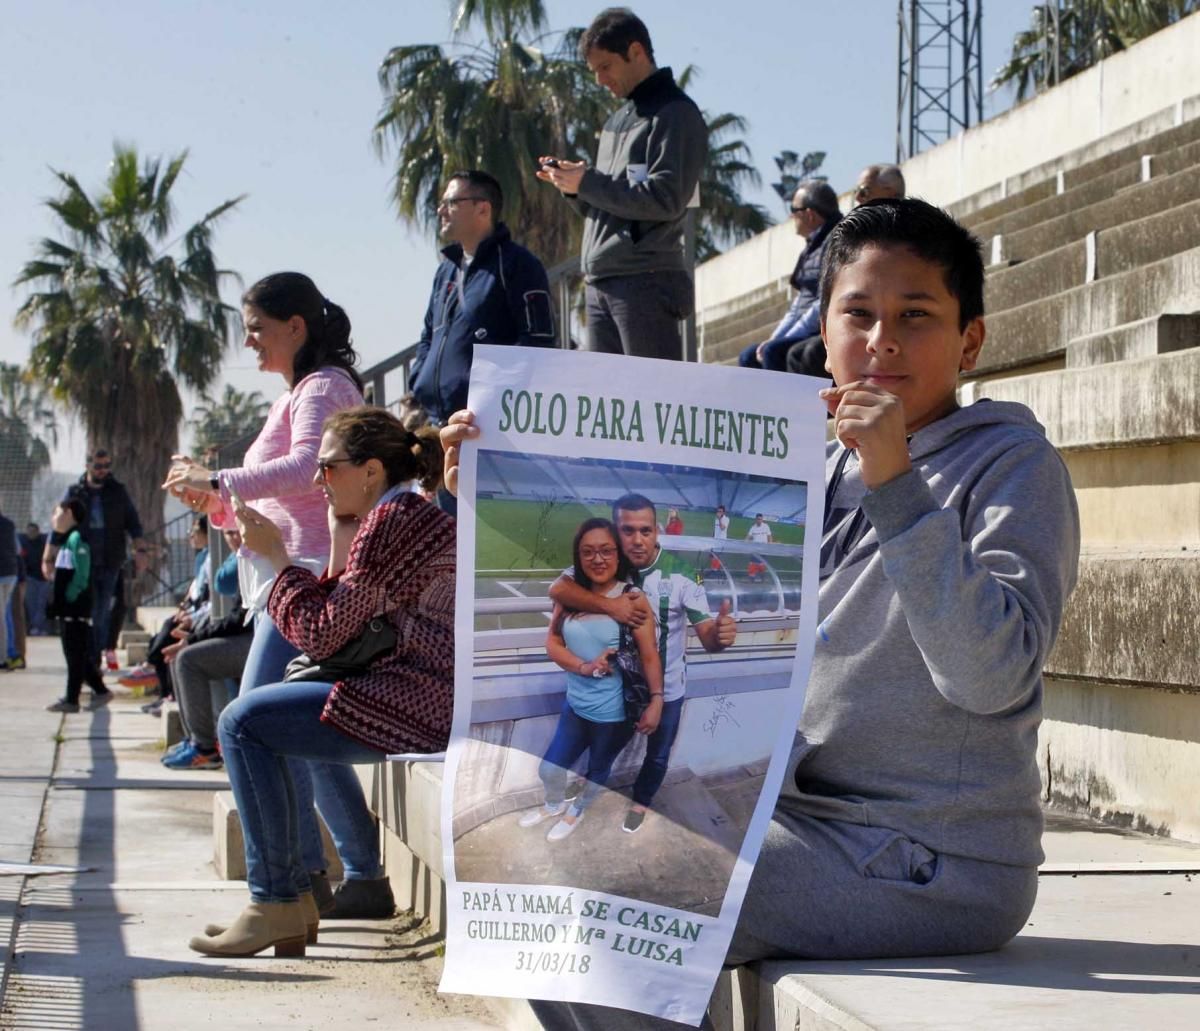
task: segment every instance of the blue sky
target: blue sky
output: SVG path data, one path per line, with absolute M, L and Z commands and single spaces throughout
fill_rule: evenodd
M 9 285 L 41 236 L 55 234 L 55 224 L 40 202 L 56 193 L 50 168 L 72 171 L 89 190 L 102 183 L 114 139 L 135 144 L 143 154 L 171 154 L 189 148 L 188 169 L 175 191 L 181 225 L 229 197 L 250 195 L 217 232 L 215 247 L 220 261 L 250 282 L 268 272 L 290 267 L 307 273 L 350 314 L 364 366 L 417 339 L 437 255 L 434 242 L 399 224 L 388 204 L 389 165 L 376 158 L 369 133 L 382 99 L 374 73 L 390 45 L 447 40 L 451 8 L 440 0 L 349 0 L 336 6 L 314 0 L 72 0 L 7 5 L 0 72 L 3 119 L 0 153 L 0 277 Z M 861 166 L 894 154 L 897 34 L 895 0 L 843 0 L 833 3 L 750 0 L 739 5 L 645 0 L 633 6 L 651 29 L 659 64 L 700 68 L 691 94 L 708 111 L 733 111 L 750 119 L 747 139 L 766 183 L 775 171 L 770 157 L 784 149 L 828 151 L 824 170 L 839 190 L 849 186 Z M 1014 33 L 1029 22 L 1029 0 L 984 0 L 984 79 L 1004 61 Z M 11 326 L 24 292 L 0 289 L 0 352 L 6 361 L 25 361 L 30 341 Z M 283 381 L 254 372 L 238 341 L 228 354 L 222 380 L 275 397 Z M 545 0 L 552 28 L 586 24 L 604 4 L 577 0 Z M 68 430 L 55 456 L 55 468 L 77 469 L 84 441 Z M 755 198 L 779 218 L 783 208 L 765 185 Z M 1005 109 L 1012 99 L 1005 93 L 986 97 L 985 115 Z

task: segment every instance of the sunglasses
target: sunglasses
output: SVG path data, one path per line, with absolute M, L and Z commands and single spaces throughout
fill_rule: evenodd
M 102 463 L 92 463 L 92 469 L 99 471 L 109 470 L 113 467 L 111 462 L 104 462 Z
M 796 215 L 804 212 L 811 209 L 807 206 L 792 206 L 788 209 L 792 215 Z
M 349 463 L 354 461 L 351 457 L 346 457 L 327 460 L 317 459 L 317 468 L 325 483 L 329 483 L 329 475 L 331 467 L 335 466 L 342 463 Z

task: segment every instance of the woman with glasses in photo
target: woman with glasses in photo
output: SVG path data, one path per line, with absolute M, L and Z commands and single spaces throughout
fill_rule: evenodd
M 662 711 L 662 670 L 655 637 L 655 623 L 652 615 L 631 631 L 652 700 L 636 726 L 627 720 L 622 675 L 616 661 L 621 627 L 610 616 L 566 610 L 556 604 L 547 639 L 547 655 L 566 672 L 566 694 L 555 733 L 538 769 L 545 789 L 544 804 L 519 818 L 520 827 L 532 827 L 558 816 L 546 839 L 558 842 L 571 834 L 608 780 L 615 759 L 636 732 L 647 734 L 654 732 Z M 575 536 L 572 549 L 574 582 L 602 596 L 619 596 L 627 587 L 633 570 L 619 547 L 617 529 L 609 519 L 591 517 L 582 523 Z M 572 801 L 567 799 L 569 769 L 587 751 L 586 779 Z
M 448 741 L 453 703 L 455 521 L 412 491 L 412 480 L 429 491 L 440 484 L 443 457 L 436 428 L 410 431 L 384 409 L 362 406 L 337 413 L 325 422 L 313 481 L 327 507 L 330 546 L 327 570 L 319 577 L 292 559 L 283 530 L 259 511 L 235 499 L 235 512 L 245 545 L 268 561 L 276 575 L 266 612 L 285 639 L 314 663 L 297 680 L 294 666 L 287 681 L 256 687 L 224 708 L 217 732 L 243 828 L 251 903 L 229 928 L 211 925 L 189 943 L 194 950 L 218 957 L 243 957 L 274 947 L 277 955 L 304 955 L 305 943 L 315 943 L 320 915 L 309 887 L 310 875 L 301 859 L 297 819 L 301 799 L 292 779 L 293 759 L 348 773 L 341 809 L 345 824 L 371 855 L 378 856 L 378 830 L 350 764 L 379 762 L 390 752 L 440 752 Z M 351 904 L 362 893 L 342 885 Z M 356 661 L 345 659 L 348 645 L 359 652 Z

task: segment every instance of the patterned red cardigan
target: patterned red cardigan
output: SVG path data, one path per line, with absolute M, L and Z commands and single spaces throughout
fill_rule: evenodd
M 455 563 L 456 521 L 411 492 L 377 506 L 366 516 L 352 544 L 346 568 L 338 578 L 318 578 L 302 567 L 289 566 L 278 575 L 268 601 L 268 612 L 285 639 L 316 660 L 331 655 L 359 634 L 373 615 L 387 611 L 397 632 L 397 648 L 372 664 L 369 674 L 335 683 L 320 719 L 358 741 L 384 752 L 439 751 L 447 747 L 453 704 Z

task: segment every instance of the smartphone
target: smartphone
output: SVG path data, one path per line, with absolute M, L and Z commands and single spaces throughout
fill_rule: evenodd
M 560 162 L 554 158 L 546 158 L 541 161 L 541 168 L 560 168 Z

